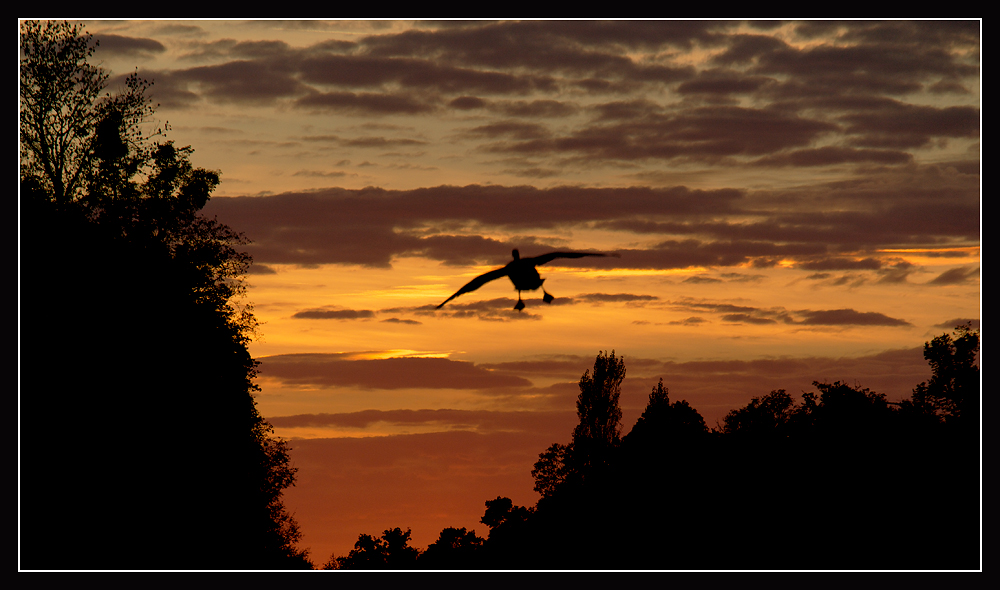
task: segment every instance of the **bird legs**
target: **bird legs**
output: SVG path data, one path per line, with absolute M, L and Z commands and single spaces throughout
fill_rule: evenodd
M 519 295 L 518 301 L 514 308 L 515 310 L 520 311 L 525 308 L 525 304 L 521 298 L 521 293 L 522 292 L 518 291 Z M 553 296 L 543 289 L 542 289 L 544 294 L 543 299 L 544 303 L 550 304 L 555 298 Z

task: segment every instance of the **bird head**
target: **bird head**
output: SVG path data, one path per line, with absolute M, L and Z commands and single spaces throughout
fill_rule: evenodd
M 519 252 L 516 248 L 512 250 L 512 255 L 514 260 L 519 260 L 520 258 Z

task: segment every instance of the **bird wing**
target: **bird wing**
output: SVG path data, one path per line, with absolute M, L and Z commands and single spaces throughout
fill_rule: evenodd
M 436 308 L 439 309 L 447 303 L 458 296 L 476 290 L 488 282 L 507 276 L 509 269 L 505 267 L 488 272 L 475 278 L 460 289 Z
M 591 256 L 611 256 L 620 257 L 620 255 L 616 253 L 609 254 L 603 253 L 568 252 L 567 252 L 553 252 L 542 255 L 532 258 L 524 259 L 534 266 L 542 265 L 557 258 L 579 258 Z

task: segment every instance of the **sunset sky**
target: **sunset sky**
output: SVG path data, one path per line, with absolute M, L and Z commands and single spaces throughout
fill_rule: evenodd
M 980 21 L 607 21 L 260 21 L 86 21 L 100 43 L 94 59 L 111 72 L 111 91 L 135 70 L 151 81 L 158 122 L 169 121 L 168 139 L 194 148 L 194 165 L 221 171 L 222 183 L 204 212 L 246 234 L 254 261 L 247 294 L 262 327 L 250 350 L 260 362 L 258 408 L 290 443 L 299 483 L 285 494 L 316 565 L 349 551 L 359 534 L 411 527 L 414 546 L 427 547 L 444 527 L 466 527 L 485 537 L 484 502 L 500 495 L 533 506 L 531 465 L 550 444 L 570 442 L 579 378 L 603 349 L 625 358 L 623 435 L 632 427 L 660 377 L 674 400 L 686 399 L 713 427 L 731 410 L 780 387 L 797 397 L 815 381 L 848 381 L 900 399 L 931 374 L 921 355 L 924 341 L 980 316 Z M 510 262 L 513 247 L 528 257 L 559 249 L 619 253 L 620 257 L 558 260 L 538 268 L 556 301 L 546 306 L 539 292 L 524 293 L 527 309 L 514 311 L 517 293 L 505 278 L 434 309 L 473 277 Z M 184 412 L 198 413 L 198 401 L 177 396 Z

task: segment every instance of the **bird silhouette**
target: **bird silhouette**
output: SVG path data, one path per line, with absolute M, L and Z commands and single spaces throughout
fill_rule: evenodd
M 521 298 L 521 291 L 530 291 L 542 288 L 544 295 L 542 300 L 546 303 L 551 303 L 555 298 L 541 287 L 545 279 L 541 278 L 535 267 L 546 263 L 557 258 L 579 258 L 591 256 L 608 256 L 621 257 L 616 253 L 562 252 L 553 252 L 535 257 L 521 258 L 518 249 L 512 251 L 513 260 L 504 267 L 488 272 L 475 278 L 460 289 L 437 307 L 438 310 L 447 303 L 462 294 L 474 291 L 487 283 L 505 276 L 509 278 L 518 292 L 518 301 L 514 308 L 520 312 L 525 306 Z

